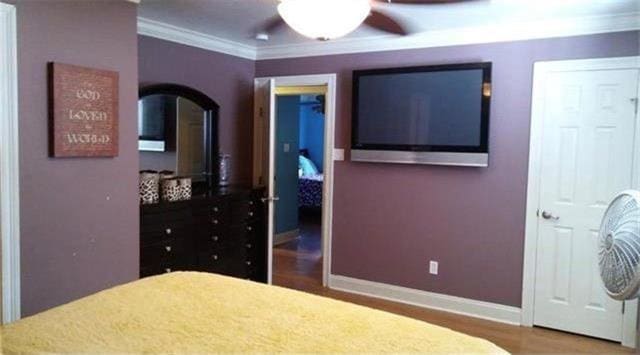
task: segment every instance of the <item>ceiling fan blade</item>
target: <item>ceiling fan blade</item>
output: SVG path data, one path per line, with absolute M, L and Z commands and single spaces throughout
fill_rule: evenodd
M 370 15 L 365 19 L 364 24 L 376 29 L 386 32 L 398 35 L 408 35 L 409 33 L 404 26 L 397 21 L 391 17 L 380 12 L 372 9 Z
M 263 33 L 270 34 L 275 32 L 281 29 L 286 27 L 286 24 L 282 18 L 278 15 L 276 15 L 266 21 L 260 26 L 258 31 Z
M 395 4 L 418 5 L 424 5 L 445 4 L 451 4 L 472 1 L 474 0 L 375 0 L 373 1 L 384 3 Z

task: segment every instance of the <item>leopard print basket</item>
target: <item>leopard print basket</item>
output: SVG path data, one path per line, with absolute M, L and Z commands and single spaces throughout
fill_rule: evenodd
M 171 178 L 162 180 L 162 200 L 168 202 L 172 202 L 179 201 L 181 196 L 181 192 L 179 184 L 179 180 L 175 178 Z
M 180 200 L 190 200 L 192 196 L 192 179 L 188 177 L 184 178 L 180 178 L 179 180 Z
M 159 176 L 157 173 L 149 171 L 141 171 L 139 175 L 139 195 L 141 204 L 153 204 L 159 202 Z

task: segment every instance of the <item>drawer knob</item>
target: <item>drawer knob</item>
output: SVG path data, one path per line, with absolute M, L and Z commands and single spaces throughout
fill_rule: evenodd
M 168 235 L 172 234 L 172 232 L 171 228 L 166 228 L 165 233 L 166 231 L 167 236 Z
M 253 230 L 251 226 L 247 226 L 247 231 L 252 231 Z
M 218 260 L 218 255 L 213 255 L 212 258 L 214 260 Z
M 216 219 L 213 219 L 212 222 L 213 224 L 217 224 L 220 222 Z
M 254 201 L 249 201 L 249 205 L 254 205 Z
M 172 248 L 171 246 L 165 246 L 165 250 L 168 252 L 171 252 Z
M 252 244 L 251 243 L 247 243 L 246 246 L 247 249 L 251 249 L 252 248 Z
M 212 240 L 215 242 L 217 242 L 219 239 L 219 237 L 217 236 L 212 236 Z
M 165 268 L 165 272 L 168 273 L 169 273 L 173 270 L 170 268 Z
M 249 212 L 248 215 L 249 217 L 253 217 L 254 215 L 254 213 L 253 212 Z
M 246 261 L 246 265 L 250 266 L 251 265 L 251 261 Z
M 219 208 L 217 207 L 213 207 L 213 212 L 219 212 Z

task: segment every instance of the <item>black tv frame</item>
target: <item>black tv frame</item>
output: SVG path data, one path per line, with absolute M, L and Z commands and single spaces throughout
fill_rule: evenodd
M 489 142 L 489 133 L 492 62 L 478 62 L 476 63 L 447 64 L 393 68 L 358 70 L 353 71 L 352 85 L 352 124 L 351 137 L 352 161 L 403 163 L 475 166 L 488 166 Z M 481 97 L 481 113 L 480 144 L 476 146 L 424 145 L 401 145 L 358 143 L 358 133 L 359 119 L 358 115 L 359 83 L 361 77 L 375 75 L 446 71 L 469 70 L 476 70 L 481 68 L 483 75 L 482 85 L 479 89 Z M 431 154 L 436 159 L 431 159 L 428 154 L 418 154 L 429 152 L 443 154 Z M 397 152 L 412 152 L 405 157 Z M 457 155 L 460 159 L 456 159 L 455 153 L 469 153 Z

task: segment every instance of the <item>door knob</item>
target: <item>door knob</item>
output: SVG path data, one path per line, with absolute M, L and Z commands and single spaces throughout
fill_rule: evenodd
M 544 219 L 551 220 L 559 220 L 560 218 L 559 216 L 555 216 L 549 212 L 545 211 L 542 211 L 541 215 Z

